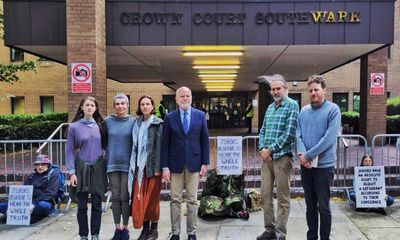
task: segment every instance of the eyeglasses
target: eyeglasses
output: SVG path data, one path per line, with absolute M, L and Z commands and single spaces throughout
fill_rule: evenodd
M 33 165 L 37 166 L 41 166 L 48 165 L 48 163 L 37 163 Z

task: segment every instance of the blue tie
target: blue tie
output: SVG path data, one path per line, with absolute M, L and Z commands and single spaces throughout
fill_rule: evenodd
M 188 114 L 185 110 L 183 118 L 183 128 L 186 135 L 189 129 L 188 117 L 187 116 Z

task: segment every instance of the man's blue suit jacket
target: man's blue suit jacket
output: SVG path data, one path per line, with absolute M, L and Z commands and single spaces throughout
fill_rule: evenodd
M 179 108 L 177 109 L 167 115 L 164 121 L 161 154 L 161 167 L 163 168 L 168 167 L 172 173 L 182 173 L 185 165 L 188 168 L 189 172 L 199 172 L 202 164 L 207 165 L 210 163 L 209 158 L 209 139 L 206 118 L 203 112 L 193 108 L 191 108 L 190 126 L 187 134 L 184 133 L 182 122 L 180 116 Z

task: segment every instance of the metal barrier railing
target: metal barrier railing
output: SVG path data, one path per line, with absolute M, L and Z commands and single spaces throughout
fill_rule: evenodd
M 0 193 L 7 193 L 7 186 L 14 184 L 19 184 L 23 182 L 28 174 L 32 171 L 32 164 L 35 159 L 35 154 L 39 153 L 46 154 L 50 156 L 54 164 L 57 164 L 66 174 L 65 157 L 64 151 L 66 139 L 46 140 L 0 140 Z M 362 156 L 368 153 L 368 148 L 367 141 L 362 135 L 338 135 L 337 146 L 337 162 L 335 170 L 335 178 L 333 184 L 333 188 L 343 189 L 352 186 L 353 172 L 354 167 L 359 165 Z M 375 165 L 382 165 L 386 166 L 386 175 L 391 178 L 387 182 L 387 186 L 392 187 L 399 186 L 400 173 L 399 164 L 400 155 L 399 151 L 400 147 L 400 140 L 395 143 L 399 146 L 393 146 L 393 138 L 400 138 L 400 134 L 396 135 L 378 135 L 373 138 L 372 145 L 372 154 L 375 159 Z M 243 172 L 245 179 L 245 188 L 259 188 L 261 184 L 261 168 L 262 160 L 258 150 L 258 136 L 245 136 L 242 141 L 243 165 Z M 298 162 L 295 160 L 291 181 L 291 185 L 292 191 L 302 191 L 301 185 L 300 168 Z M 210 169 L 216 168 L 217 159 L 217 137 L 210 137 Z M 164 182 L 163 189 L 164 191 L 169 189 L 169 185 Z M 383 138 L 389 140 L 378 140 Z M 201 182 L 205 181 L 204 177 Z
M 58 132 L 59 136 L 59 140 L 63 139 L 63 131 L 64 127 L 69 126 L 70 123 L 63 123 L 59 125 L 47 139 L 44 143 L 40 145 L 40 146 L 36 151 L 37 154 L 41 154 L 42 148 L 43 150 L 50 142 L 51 145 L 51 142 L 48 141 L 51 140 L 52 140 Z M 50 147 L 50 151 L 52 151 L 52 147 Z M 52 154 L 52 152 L 49 153 Z
M 339 133 L 337 139 L 337 148 L 336 153 L 337 159 L 335 169 L 335 177 L 333 183 L 333 187 L 341 188 L 350 187 L 353 185 L 352 181 L 352 177 L 354 173 L 354 167 L 359 165 L 359 162 L 364 155 L 368 153 L 368 146 L 366 138 L 361 135 L 343 135 Z
M 400 134 L 380 134 L 373 137 L 371 141 L 371 154 L 374 161 L 374 165 L 379 166 L 385 166 L 386 184 L 389 188 L 398 188 L 400 184 Z
M 352 186 L 353 172 L 354 166 L 358 166 L 362 156 L 368 153 L 368 146 L 367 141 L 362 135 L 346 135 L 338 134 L 337 139 L 337 158 L 335 170 L 335 178 L 333 182 L 333 188 L 338 189 L 344 188 Z M 246 136 L 242 138 L 242 159 L 243 173 L 245 180 L 245 189 L 254 188 L 260 188 L 262 179 L 261 172 L 262 159 L 258 151 L 259 136 Z M 298 161 L 295 158 L 291 180 L 291 190 L 295 192 L 302 191 L 300 168 Z M 217 137 L 210 137 L 210 169 L 216 168 L 217 146 Z
M 25 179 L 32 171 L 32 165 L 36 158 L 37 152 L 41 145 L 47 142 L 46 147 L 42 148 L 41 153 L 48 155 L 52 160 L 53 164 L 57 164 L 64 173 L 66 172 L 64 156 L 64 152 L 66 140 L 64 139 L 60 139 L 56 140 L 0 140 L 0 191 L 7 193 L 9 184 L 19 184 L 25 181 Z

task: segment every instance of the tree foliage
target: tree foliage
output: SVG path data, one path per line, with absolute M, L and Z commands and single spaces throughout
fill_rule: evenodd
M 0 82 L 4 82 L 11 83 L 19 81 L 19 77 L 15 74 L 20 71 L 24 72 L 27 71 L 35 71 L 36 67 L 36 66 L 35 62 L 31 61 L 27 61 L 29 62 L 24 62 L 20 64 L 10 64 L 8 65 L 0 64 Z

